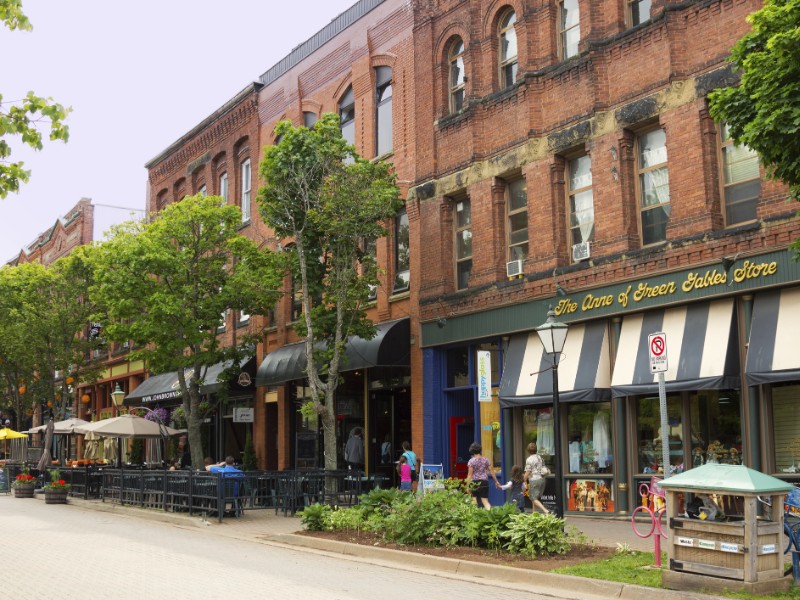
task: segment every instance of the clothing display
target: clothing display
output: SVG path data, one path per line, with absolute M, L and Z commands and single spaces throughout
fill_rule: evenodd
M 610 433 L 609 426 L 609 418 L 608 413 L 601 411 L 595 415 L 593 423 L 593 445 L 598 468 L 603 469 L 607 467 L 609 462 L 609 458 L 612 454 Z
M 581 451 L 581 445 L 579 441 L 574 441 L 569 443 L 569 468 L 571 473 L 580 473 Z
M 537 446 L 539 454 L 555 455 L 554 439 L 553 418 L 551 411 L 539 411 L 537 422 Z

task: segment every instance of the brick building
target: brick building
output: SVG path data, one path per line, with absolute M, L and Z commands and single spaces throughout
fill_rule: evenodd
M 415 93 L 411 5 L 399 0 L 361 0 L 263 74 L 258 81 L 248 87 L 148 163 L 150 211 L 156 211 L 188 194 L 205 193 L 219 195 L 243 209 L 242 234 L 273 250 L 280 244 L 260 220 L 254 198 L 259 187 L 258 167 L 263 147 L 274 143 L 274 126 L 283 119 L 310 126 L 326 111 L 340 114 L 343 134 L 364 157 L 378 157 L 393 162 L 404 196 L 414 175 Z M 365 427 L 369 470 L 390 472 L 392 466 L 381 461 L 381 449 L 386 440 L 395 448 L 421 428 L 421 377 L 412 377 L 412 370 L 421 368 L 420 354 L 411 342 L 416 301 L 409 279 L 408 234 L 410 216 L 403 211 L 390 227 L 391 235 L 377 244 L 376 253 L 384 272 L 369 315 L 379 328 L 378 336 L 367 344 L 353 341 L 337 407 L 342 445 L 353 426 Z M 260 468 L 301 468 L 322 465 L 320 430 L 297 412 L 305 393 L 302 350 L 291 324 L 299 317 L 297 300 L 287 277 L 284 297 L 270 316 L 227 315 L 225 326 L 226 343 L 235 344 L 241 331 L 264 331 L 264 343 L 243 370 L 247 375 L 231 385 L 228 400 L 219 407 L 206 432 L 211 454 L 240 456 L 247 428 L 251 426 Z M 126 389 L 126 403 L 177 403 L 172 374 L 161 374 L 143 383 L 132 379 Z M 236 408 L 252 408 L 253 424 L 237 423 Z M 207 394 L 214 395 L 213 382 Z
M 528 442 L 535 441 L 552 471 L 559 455 L 564 482 L 560 493 L 566 511 L 625 512 L 637 504 L 637 486 L 664 468 L 657 376 L 649 370 L 647 340 L 653 332 L 666 332 L 669 368 L 665 374 L 669 426 L 667 451 L 673 472 L 710 461 L 739 462 L 789 478 L 796 472 L 794 455 L 800 447 L 800 424 L 792 407 L 800 392 L 800 362 L 789 348 L 788 332 L 797 330 L 800 273 L 787 245 L 800 235 L 800 222 L 783 186 L 767 179 L 750 150 L 734 146 L 708 113 L 707 93 L 737 80 L 725 60 L 733 43 L 747 31 L 746 15 L 762 6 L 758 1 L 703 0 L 696 2 L 563 0 L 559 2 L 453 0 L 416 4 L 414 49 L 416 88 L 416 178 L 406 203 L 413 218 L 411 254 L 421 258 L 411 276 L 418 284 L 423 355 L 424 457 L 427 462 L 444 464 L 447 476 L 465 474 L 468 444 L 477 439 L 503 472 L 525 461 Z M 552 358 L 544 352 L 534 329 L 545 321 L 549 307 L 571 328 L 558 366 L 559 410 L 554 405 Z M 555 503 L 555 479 L 549 481 L 545 500 Z

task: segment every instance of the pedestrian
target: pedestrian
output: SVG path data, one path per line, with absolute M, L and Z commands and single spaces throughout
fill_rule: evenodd
M 359 471 L 363 471 L 365 462 L 364 457 L 364 446 L 362 436 L 362 431 L 361 427 L 355 427 L 351 432 L 345 447 L 345 460 L 350 470 Z
M 412 491 L 416 493 L 418 486 L 420 461 L 415 452 L 412 450 L 410 442 L 404 441 L 402 444 L 403 452 L 402 456 L 406 458 L 411 470 Z
M 411 469 L 405 456 L 401 456 L 398 462 L 398 473 L 400 477 L 400 484 L 399 489 L 403 491 L 412 491 L 412 486 Z
M 511 489 L 511 502 L 516 504 L 520 512 L 525 512 L 525 504 L 524 497 L 527 486 L 524 480 L 524 469 L 519 465 L 514 465 L 511 470 L 510 478 L 508 482 L 500 486 L 500 489 L 505 490 Z
M 496 487 L 500 486 L 490 462 L 488 458 L 482 456 L 482 446 L 477 443 L 472 443 L 469 448 L 469 452 L 472 456 L 468 462 L 468 470 L 467 481 L 472 482 L 476 484 L 472 491 L 472 495 L 477 506 L 479 499 L 485 509 L 490 509 L 491 505 L 488 499 L 488 479 L 490 475 L 495 483 Z
M 528 496 L 532 504 L 534 510 L 538 509 L 546 515 L 551 513 L 541 502 L 541 497 L 544 490 L 546 481 L 545 476 L 548 472 L 543 460 L 537 452 L 537 447 L 535 442 L 531 442 L 528 446 L 529 455 L 525 464 L 525 475 L 524 477 L 528 487 Z

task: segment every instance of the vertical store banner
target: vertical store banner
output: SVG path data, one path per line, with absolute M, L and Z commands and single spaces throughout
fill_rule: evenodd
M 492 386 L 491 375 L 491 356 L 489 351 L 478 351 L 477 356 L 478 397 L 479 402 L 491 402 L 492 398 L 491 390 Z

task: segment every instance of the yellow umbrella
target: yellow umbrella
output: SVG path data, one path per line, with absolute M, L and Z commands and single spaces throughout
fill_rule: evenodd
M 11 439 L 26 438 L 28 434 L 26 433 L 21 433 L 13 430 L 9 428 L 2 428 L 0 431 L 0 440 L 5 439 Z

